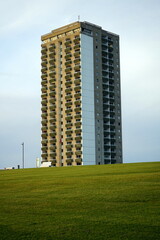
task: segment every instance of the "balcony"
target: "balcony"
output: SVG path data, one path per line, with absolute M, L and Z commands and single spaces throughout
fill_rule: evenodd
M 57 59 L 53 58 L 49 60 L 49 63 L 53 65 L 54 65 L 56 60 Z
M 42 125 L 43 126 L 47 126 L 47 119 L 42 119 L 41 123 Z
M 73 133 L 72 129 L 69 129 L 64 132 L 68 135 L 69 135 Z
M 48 135 L 47 132 L 43 132 L 41 135 L 42 138 L 45 139 L 46 139 Z
M 81 107 L 75 107 L 74 111 L 77 112 L 81 112 L 82 108 L 81 110 Z
M 70 73 L 72 70 L 72 68 L 70 67 L 66 68 L 65 71 L 66 73 Z
M 79 44 L 80 42 L 80 37 L 79 36 L 75 38 L 74 41 L 75 44 Z
M 55 138 L 51 138 L 49 142 L 51 143 L 49 144 L 56 144 L 56 138 L 54 137 Z
M 71 60 L 72 54 L 66 54 L 65 59 L 67 60 L 65 61 L 70 60 Z
M 75 115 L 75 119 L 81 119 L 82 116 L 80 112 L 79 114 L 77 114 Z
M 79 127 L 77 126 L 81 127 L 81 121 L 77 122 L 75 124 L 76 127 Z
M 50 59 L 55 58 L 55 53 L 56 55 L 55 51 L 51 52 L 49 55 Z
M 80 105 L 81 103 L 81 99 L 79 98 L 80 99 L 76 99 L 74 103 L 76 105 Z
M 54 166 L 56 165 L 57 161 L 57 160 L 53 158 L 51 161 L 51 165 Z
M 56 71 L 51 71 L 49 74 L 50 77 L 55 77 L 56 73 Z
M 55 97 L 56 93 L 56 91 L 52 91 L 48 94 L 52 97 Z
M 43 80 L 43 78 L 41 82 L 42 87 L 47 87 L 47 79 Z
M 78 78 L 74 80 L 75 85 L 80 85 L 81 81 L 81 80 L 82 79 Z
M 40 142 L 43 144 L 41 145 L 46 144 L 48 143 L 48 140 L 47 139 L 44 139 Z
M 74 68 L 75 71 L 80 71 L 81 67 L 80 65 L 76 65 Z
M 45 158 L 46 159 L 48 155 L 47 153 L 42 153 L 42 158 Z
M 42 106 L 41 111 L 42 109 L 42 111 L 47 113 L 47 106 Z
M 42 73 L 41 78 L 44 80 L 48 79 L 47 78 L 47 73 Z
M 76 141 L 81 140 L 82 140 L 82 136 L 76 136 L 75 139 Z
M 72 105 L 72 101 L 68 101 L 70 102 L 66 102 L 65 105 L 66 106 L 68 107 Z
M 48 128 L 46 127 L 48 126 L 42 126 L 42 129 L 41 127 L 42 132 L 46 132 Z
M 65 79 L 71 79 L 72 78 L 72 74 L 67 74 L 65 77 Z
M 47 47 L 42 47 L 41 52 L 42 54 L 46 54 L 47 52 Z
M 74 63 L 76 64 L 80 63 L 80 58 L 78 57 L 79 58 L 75 58 Z
M 72 99 L 72 94 L 68 94 L 70 95 L 66 95 L 65 98 L 67 100 Z
M 77 148 L 81 148 L 82 146 L 81 142 L 80 144 L 75 144 L 76 149 Z
M 47 87 L 45 86 L 44 85 L 41 89 L 42 93 L 47 93 Z
M 47 104 L 47 99 L 42 99 L 41 104 L 44 106 L 48 105 Z
M 46 99 L 48 94 L 47 93 L 43 93 L 42 95 L 41 93 L 41 98 L 44 99 Z
M 55 78 L 50 78 L 49 82 L 51 83 L 49 84 L 53 84 L 57 81 L 56 80 Z
M 73 145 L 71 144 L 67 144 L 66 147 L 68 149 L 72 149 L 73 147 Z
M 41 57 L 42 62 L 43 61 L 47 61 L 47 54 L 43 55 Z
M 81 85 L 79 85 L 74 88 L 74 89 L 76 92 L 81 90 Z
M 70 52 L 72 49 L 71 47 L 67 47 L 65 50 L 66 54 Z
M 56 87 L 55 83 L 53 84 L 48 88 L 52 91 L 54 91 Z
M 80 78 L 81 74 L 80 72 L 77 72 L 74 74 L 75 78 Z
M 80 128 L 78 129 L 77 130 L 76 128 L 75 133 L 78 134 L 82 132 L 82 129 Z
M 55 104 L 56 100 L 55 98 L 51 98 L 49 101 L 50 104 Z
M 43 152 L 47 152 L 47 144 L 46 146 L 42 146 L 41 149 Z
M 47 61 L 42 61 L 41 64 L 42 67 L 47 67 Z
M 67 93 L 71 93 L 72 92 L 72 88 L 66 88 L 65 91 Z
M 51 111 L 56 109 L 56 104 L 53 104 L 49 106 L 49 108 Z
M 66 160 L 67 164 L 70 164 L 71 165 L 73 161 L 73 159 L 69 158 L 67 159 Z
M 80 51 L 76 51 L 74 54 L 75 57 L 80 57 Z
M 50 128 L 50 130 L 55 130 L 57 126 L 55 125 L 51 125 Z
M 71 157 L 73 153 L 70 149 L 69 151 L 66 152 L 67 157 L 71 156 L 69 157 Z
M 49 70 L 51 71 L 55 70 L 56 66 L 57 65 L 53 64 L 51 66 L 50 64 Z
M 71 127 L 71 129 L 73 125 L 70 121 L 70 123 L 66 123 L 65 126 L 67 128 Z
M 52 132 L 48 135 L 50 135 L 50 137 L 55 137 L 56 136 L 56 132 Z
M 55 117 L 56 115 L 56 111 L 51 111 L 49 114 L 50 117 Z
M 74 96 L 76 98 L 81 97 L 81 91 L 79 91 L 75 93 Z
M 81 165 L 82 163 L 82 159 L 81 158 L 77 158 L 76 157 L 75 162 Z
M 71 136 L 70 137 L 66 137 L 66 141 L 69 142 L 71 142 L 73 139 Z
M 42 67 L 41 71 L 42 73 L 46 73 L 47 71 L 47 67 Z
M 49 51 L 54 51 L 56 47 L 53 43 L 52 45 L 49 46 Z
M 52 151 L 55 151 L 57 149 L 56 145 L 53 145 L 52 147 L 51 145 L 49 149 Z
M 77 155 L 81 155 L 83 153 L 81 152 L 83 151 L 79 150 L 74 153 Z
M 80 44 L 76 44 L 74 47 L 75 50 L 80 50 Z
M 65 117 L 66 121 L 69 120 L 71 120 L 73 117 L 70 115 Z
M 41 116 L 43 119 L 47 119 L 48 114 L 46 113 L 48 112 L 45 112 L 41 114 Z
M 70 78 L 68 82 L 67 80 L 65 83 L 66 88 L 72 87 L 71 86 L 72 84 L 72 80 Z
M 66 67 L 67 67 L 72 65 L 72 61 L 70 60 L 65 62 Z
M 68 114 L 72 112 L 72 108 L 65 110 L 65 114 L 66 113 Z
M 67 47 L 70 47 L 72 42 L 71 40 L 67 40 L 65 43 L 66 48 Z
M 56 158 L 55 160 L 56 156 L 56 153 L 52 152 L 54 153 L 50 153 L 50 158 L 54 159 L 52 161 L 54 165 L 56 162 Z

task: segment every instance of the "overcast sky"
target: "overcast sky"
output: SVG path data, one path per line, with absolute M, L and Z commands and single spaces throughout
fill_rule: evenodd
M 58 27 L 77 21 L 79 14 L 81 21 L 87 21 L 101 26 L 106 30 L 113 32 L 120 35 L 121 71 L 122 102 L 123 132 L 123 157 L 125 163 L 133 162 L 154 161 L 160 161 L 160 0 L 90 0 L 86 1 L 60 0 L 6 0 L 0 2 L 0 112 L 0 168 L 11 166 L 16 166 L 22 163 L 22 148 L 21 143 L 25 142 L 25 167 L 35 167 L 36 157 L 40 157 L 41 151 L 41 131 L 40 118 L 41 112 L 40 107 L 41 67 L 40 63 L 41 35 L 45 34 Z

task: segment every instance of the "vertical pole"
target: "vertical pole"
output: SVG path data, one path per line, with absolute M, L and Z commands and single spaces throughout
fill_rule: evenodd
M 22 144 L 22 167 L 24 170 L 24 141 Z

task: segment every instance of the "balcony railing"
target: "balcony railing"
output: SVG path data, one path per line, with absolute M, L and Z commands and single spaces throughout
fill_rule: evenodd
M 75 78 L 79 78 L 81 74 L 80 72 L 77 72 L 74 74 Z
M 67 74 L 65 77 L 65 79 L 71 79 L 72 75 L 73 74 Z
M 76 64 L 80 63 L 80 58 L 79 57 L 75 59 L 74 62 Z
M 50 51 L 54 51 L 56 47 L 54 44 L 52 45 L 50 45 L 49 48 Z
M 46 86 L 42 86 L 41 90 L 43 94 L 44 93 L 47 93 L 47 87 Z
M 71 47 L 67 47 L 65 50 L 66 54 L 70 52 L 72 49 Z
M 49 55 L 50 58 L 54 58 L 56 53 L 54 52 L 56 51 L 52 51 Z
M 71 66 L 72 62 L 71 60 L 65 62 L 66 67 L 69 66 Z
M 66 95 L 65 98 L 67 100 L 72 99 L 72 94 L 68 94 L 70 95 Z
M 74 54 L 75 57 L 79 57 L 80 55 L 80 51 L 76 51 Z
M 48 88 L 52 91 L 54 91 L 56 87 L 55 83 L 53 84 Z
M 72 71 L 72 69 L 73 68 L 69 67 L 65 69 L 65 72 L 68 73 Z
M 51 71 L 55 70 L 56 66 L 57 65 L 52 64 L 54 65 L 50 65 L 49 70 L 51 70 Z
M 47 48 L 45 47 L 43 47 L 41 51 L 41 53 L 45 55 L 47 52 Z
M 76 92 L 81 90 L 81 86 L 79 85 L 77 85 L 74 89 Z
M 78 35 L 78 37 L 74 39 L 74 43 L 76 44 L 80 42 L 80 37 Z
M 53 84 L 57 81 L 56 80 L 55 78 L 50 78 L 49 82 L 51 83 L 49 84 Z
M 70 114 L 69 116 L 66 116 L 65 119 L 67 120 L 71 120 L 73 118 Z
M 55 97 L 56 93 L 56 91 L 51 91 L 49 94 L 50 97 Z
M 72 92 L 72 88 L 67 88 L 66 87 L 65 92 L 68 93 Z
M 66 54 L 65 59 L 67 60 L 65 61 L 70 60 L 71 60 L 72 54 Z

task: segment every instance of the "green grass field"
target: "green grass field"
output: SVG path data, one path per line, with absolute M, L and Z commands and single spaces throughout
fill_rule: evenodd
M 88 166 L 66 167 L 61 168 L 29 169 L 20 170 L 0 171 L 0 240 L 6 240 L 15 239 L 19 240 L 23 239 L 60 240 L 108 240 L 112 239 L 119 240 L 152 240 L 156 240 L 160 239 L 160 231 L 159 227 L 160 223 L 160 161 L 153 163 L 144 163 L 112 165 Z

